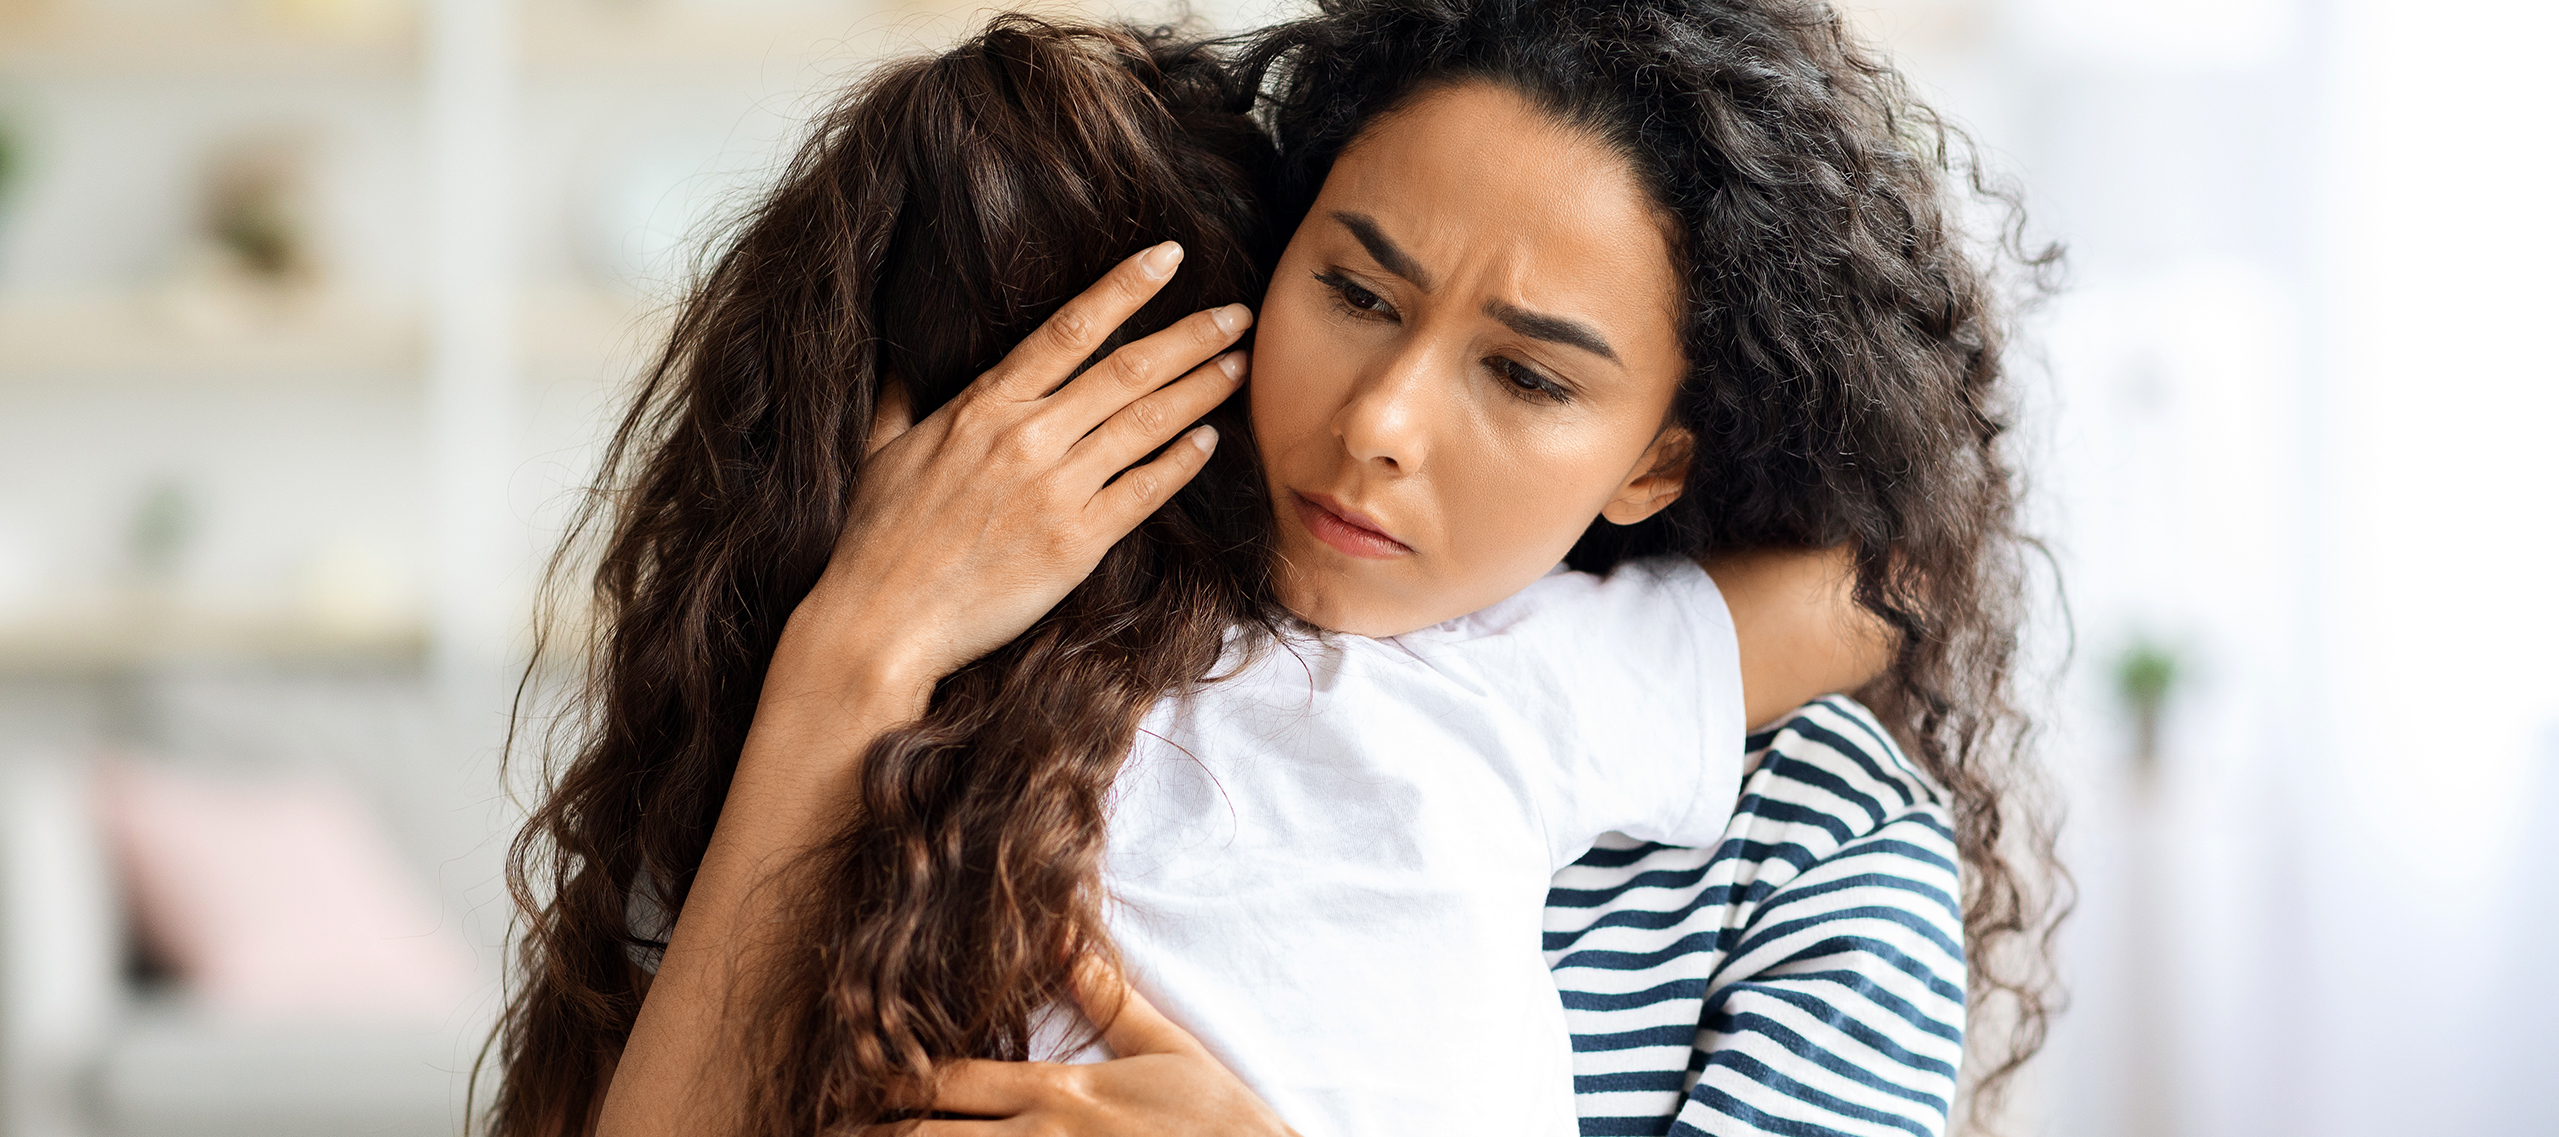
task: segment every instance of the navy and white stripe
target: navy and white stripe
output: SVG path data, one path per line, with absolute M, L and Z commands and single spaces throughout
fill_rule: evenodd
M 1753 763 L 1738 807 L 1717 848 L 1687 849 L 1612 839 L 1557 876 L 1546 910 L 1545 950 L 1562 992 L 1573 1036 L 1582 1135 L 1941 1137 L 1962 1054 L 1966 971 L 1954 840 L 1943 793 L 1913 767 L 1869 711 L 1852 700 L 1833 696 L 1808 705 L 1748 742 Z

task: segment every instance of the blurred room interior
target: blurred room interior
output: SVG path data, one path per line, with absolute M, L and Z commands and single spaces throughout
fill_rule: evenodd
M 500 867 L 518 809 L 498 770 L 540 575 L 622 393 L 703 244 L 774 168 L 814 106 L 881 55 L 942 45 L 989 9 L 941 0 L 0 0 L 0 1135 L 458 1133 L 468 1074 L 497 1003 L 510 912 Z M 2110 1137 L 2559 1133 L 2541 1088 L 2559 1068 L 2559 827 L 2558 536 L 2549 424 L 2559 417 L 2551 96 L 2541 55 L 2559 19 L 2530 0 L 2482 0 L 2455 13 L 2364 0 L 1855 0 L 1848 13 L 2025 194 L 2030 238 L 2069 247 L 2063 288 L 2025 313 L 2016 357 L 2030 391 L 2017 446 L 2052 560 L 2034 632 L 2044 749 L 2070 811 L 2064 847 L 2082 899 L 2061 940 L 2074 1000 L 2011 1131 Z M 1271 0 L 1198 0 L 1198 20 L 1242 30 L 1291 11 Z M 1160 23 L 1172 8 L 1095 3 L 1081 11 Z

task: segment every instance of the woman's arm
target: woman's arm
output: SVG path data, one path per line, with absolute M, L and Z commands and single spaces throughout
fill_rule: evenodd
M 1102 1041 L 1116 1057 L 1109 1061 L 1082 1065 L 981 1060 L 956 1063 L 933 1104 L 938 1112 L 969 1115 L 969 1119 L 933 1120 L 896 1133 L 896 1137 L 984 1137 L 1022 1133 L 1116 1137 L 1296 1137 L 1271 1108 L 1199 1043 L 1110 970 L 1088 961 L 1076 976 L 1075 995 L 1088 1019 L 1103 1024 Z
M 787 673 L 778 652 L 773 674 L 783 682 L 768 682 L 716 827 L 614 1074 L 597 1127 L 599 1135 L 726 1132 L 732 1127 L 747 1070 L 728 1064 L 744 1050 L 731 1009 L 752 1003 L 755 977 L 770 968 L 786 899 L 797 891 L 785 868 L 835 831 L 849 812 L 856 759 L 883 731 L 919 716 L 931 685 L 891 676 L 844 677 L 838 697 L 829 699 L 812 676 L 827 669 L 802 664 Z
M 1069 383 L 1077 367 L 1174 272 L 1181 250 L 1168 244 L 1134 257 L 1058 312 L 998 366 L 922 423 L 887 422 L 876 432 L 827 570 L 786 624 L 708 848 L 614 1073 L 596 1127 L 600 1135 L 731 1133 L 754 1072 L 743 1066 L 751 1035 L 740 1014 L 755 1003 L 797 890 L 788 870 L 848 820 L 861 757 L 883 733 L 922 714 L 937 680 L 1024 631 L 1089 573 L 1107 550 L 1202 468 L 1215 436 L 1203 427 L 1185 444 L 1163 444 L 1237 390 L 1244 370 L 1240 352 L 1200 362 L 1234 343 L 1251 319 L 1240 305 L 1196 315 L 1120 350 Z

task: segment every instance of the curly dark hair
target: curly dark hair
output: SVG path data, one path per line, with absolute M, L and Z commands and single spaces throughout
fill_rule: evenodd
M 1860 693 L 1950 799 L 1961 858 L 1974 1065 L 1972 1120 L 1985 1123 L 2015 1071 L 2040 1048 L 2059 1002 L 2048 951 L 2064 888 L 2042 779 L 2027 747 L 2031 724 L 2012 695 L 2028 542 L 2018 530 L 2017 479 L 2000 445 L 2012 412 L 2002 357 L 2002 311 L 1988 253 L 2014 258 L 2039 285 L 2059 250 L 2025 250 L 2015 195 L 1983 177 L 1965 136 L 1912 96 L 1901 76 L 1817 0 L 1321 0 L 1318 15 L 1260 33 L 1238 64 L 1271 101 L 1284 229 L 1302 219 L 1337 157 L 1380 117 L 1448 84 L 1496 83 L 1608 145 L 1631 166 L 1666 215 L 1686 290 L 1682 336 L 1688 367 L 1672 412 L 1698 439 L 1683 494 L 1662 513 L 1631 527 L 1596 521 L 1567 558 L 1573 568 L 1602 573 L 1626 557 L 1852 544 L 1858 556 L 1857 600 L 1900 633 L 1891 671 Z M 1951 196 L 1965 188 L 2005 208 L 2009 223 L 1987 243 L 1966 241 Z

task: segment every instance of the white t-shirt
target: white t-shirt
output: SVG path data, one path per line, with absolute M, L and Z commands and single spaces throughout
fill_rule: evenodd
M 1568 1029 L 1540 944 L 1543 903 L 1552 876 L 1609 831 L 1682 846 L 1716 841 L 1735 803 L 1745 736 L 1736 641 L 1723 601 L 1705 572 L 1684 559 L 1629 563 L 1607 578 L 1559 570 L 1487 610 L 1386 640 L 1338 634 L 1268 645 L 1229 677 L 1152 709 L 1115 784 L 1105 873 L 1110 928 L 1139 989 L 1210 1048 L 1305 1135 L 1576 1134 Z

